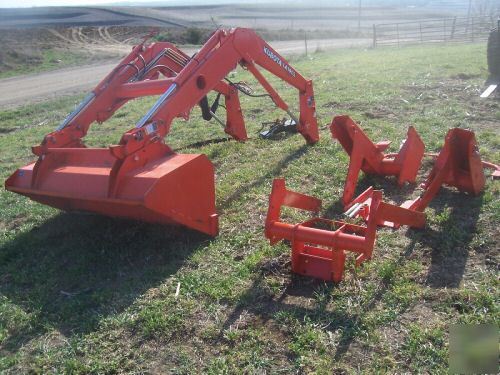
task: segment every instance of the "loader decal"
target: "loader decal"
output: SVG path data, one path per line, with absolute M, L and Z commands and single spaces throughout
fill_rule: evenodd
M 279 65 L 285 70 L 292 76 L 295 77 L 296 75 L 295 71 L 285 62 L 277 55 L 266 46 L 264 46 L 264 53 L 272 60 Z

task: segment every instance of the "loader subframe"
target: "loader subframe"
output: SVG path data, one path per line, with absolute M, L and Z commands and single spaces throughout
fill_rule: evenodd
M 425 219 L 423 213 L 411 211 L 382 201 L 382 192 L 373 189 L 369 208 L 371 212 L 365 227 L 345 222 L 316 217 L 298 224 L 291 224 L 281 221 L 280 214 L 283 206 L 305 210 L 317 214 L 321 207 L 321 200 L 307 195 L 288 190 L 285 185 L 285 179 L 274 179 L 265 226 L 265 234 L 272 245 L 284 239 L 290 241 L 292 256 L 292 272 L 328 281 L 340 282 L 343 277 L 346 257 L 349 252 L 356 254 L 356 267 L 367 260 L 371 259 L 375 243 L 377 226 L 380 222 L 391 221 L 406 225 L 422 225 Z
M 440 152 L 437 156 L 433 167 L 425 181 L 421 186 L 425 190 L 420 196 L 413 200 L 403 203 L 403 207 L 418 211 L 424 211 L 431 201 L 438 193 L 442 185 L 446 185 L 456 187 L 459 191 L 468 193 L 477 196 L 484 190 L 486 179 L 484 172 L 484 168 L 494 168 L 492 178 L 500 178 L 498 166 L 491 163 L 483 162 L 480 155 L 478 145 L 473 131 L 459 128 L 454 128 L 449 130 L 445 138 L 445 142 Z
M 400 186 L 407 182 L 414 183 L 419 170 L 425 147 L 414 127 L 410 126 L 406 138 L 397 154 L 384 154 L 384 151 L 389 147 L 390 142 L 386 141 L 375 143 L 372 142 L 355 121 L 348 116 L 335 116 L 330 126 L 330 130 L 333 138 L 338 140 L 341 145 L 350 157 L 350 161 L 348 171 L 345 182 L 342 200 L 345 207 L 349 206 L 354 196 L 360 170 L 367 174 L 376 174 L 386 176 L 396 176 Z
M 424 155 L 436 158 L 434 165 L 425 182 L 420 186 L 423 190 L 422 194 L 415 199 L 404 202 L 400 207 L 416 212 L 423 212 L 439 191 L 442 185 L 455 186 L 459 191 L 477 195 L 483 191 L 486 179 L 484 172 L 485 168 L 493 169 L 492 178 L 500 178 L 500 167 L 492 163 L 482 161 L 474 133 L 469 130 L 459 128 L 449 129 L 446 136 L 444 146 L 439 154 L 428 153 Z M 370 205 L 374 192 L 373 187 L 370 187 L 347 205 L 346 214 L 351 217 L 361 217 L 367 221 L 370 215 Z M 380 221 L 379 225 L 395 228 L 400 227 L 398 221 Z M 425 225 L 425 221 L 410 226 L 420 228 Z

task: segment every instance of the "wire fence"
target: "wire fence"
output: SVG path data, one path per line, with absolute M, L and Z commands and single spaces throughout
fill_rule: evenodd
M 399 46 L 412 44 L 429 43 L 460 43 L 487 40 L 490 30 L 496 26 L 498 17 L 494 16 L 484 16 L 482 17 L 459 17 L 420 21 L 410 22 L 373 25 L 373 47 L 384 46 Z

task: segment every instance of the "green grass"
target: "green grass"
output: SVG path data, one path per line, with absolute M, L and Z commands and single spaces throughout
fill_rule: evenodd
M 373 260 L 356 271 L 350 259 L 344 282 L 333 285 L 290 275 L 289 248 L 285 243 L 271 247 L 263 236 L 263 223 L 273 177 L 285 177 L 290 188 L 324 199 L 324 214 L 330 217 L 341 214 L 339 200 L 349 159 L 329 135 L 328 126 L 333 114 L 348 114 L 357 119 L 373 140 L 390 139 L 395 151 L 409 124 L 414 124 L 430 151 L 438 151 L 449 127 L 465 127 L 475 130 L 484 159 L 499 162 L 498 101 L 478 99 L 486 74 L 484 45 L 466 45 L 367 50 L 346 50 L 293 58 L 290 64 L 314 82 L 322 138 L 318 144 L 308 147 L 298 135 L 275 141 L 262 141 L 256 136 L 261 123 L 282 115 L 265 99 L 241 98 L 250 139 L 247 143 L 228 141 L 196 145 L 202 141 L 225 137 L 218 124 L 199 121 L 199 110 L 194 108 L 190 122 L 176 121 L 166 143 L 186 153 L 206 153 L 216 166 L 216 190 L 221 229 L 219 237 L 210 239 L 191 231 L 95 216 L 63 213 L 2 190 L 0 205 L 0 372 L 125 373 L 151 372 L 174 373 L 376 373 L 446 373 L 448 357 L 448 326 L 454 323 L 499 323 L 497 267 L 498 263 L 499 182 L 488 180 L 484 194 L 474 198 L 445 187 L 427 210 L 428 224 L 424 230 L 380 230 Z M 30 146 L 39 142 L 79 101 L 77 97 L 0 112 L 0 176 L 5 179 L 19 166 L 31 160 Z M 121 133 L 132 126 L 155 100 L 151 98 L 130 103 L 105 124 L 94 126 L 86 139 L 91 146 L 106 146 L 119 140 Z M 384 189 L 387 199 L 399 202 L 404 198 L 393 180 L 377 177 L 360 177 L 359 191 L 371 184 Z M 296 93 L 274 78 L 270 79 L 292 108 L 297 108 Z M 233 79 L 250 79 L 246 73 L 239 71 Z M 403 189 L 410 196 L 419 190 Z M 180 296 L 174 295 L 180 281 Z M 423 173 L 431 166 L 426 161 Z
M 28 55 L 21 54 L 11 55 L 7 55 L 6 59 L 12 68 L 6 69 L 0 72 L 0 79 L 26 74 L 38 73 L 58 69 L 65 67 L 78 65 L 89 61 L 89 53 L 58 49 L 44 49 L 39 52 L 33 52 Z

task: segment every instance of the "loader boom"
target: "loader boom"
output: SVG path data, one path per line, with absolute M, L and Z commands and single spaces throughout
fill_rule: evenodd
M 34 148 L 35 155 L 41 155 L 47 147 L 81 147 L 81 140 L 86 134 L 90 125 L 95 121 L 102 122 L 108 119 L 114 112 L 131 99 L 142 96 L 162 94 L 155 104 L 134 128 L 125 133 L 120 142 L 123 155 L 132 153 L 143 147 L 150 141 L 165 137 L 169 132 L 172 121 L 177 117 L 187 118 L 191 109 L 213 89 L 225 95 L 227 111 L 227 119 L 225 131 L 240 141 L 247 139 L 239 101 L 237 88 L 223 81 L 226 75 L 240 64 L 254 75 L 267 92 L 277 106 L 287 112 L 298 124 L 298 130 L 310 144 L 319 140 L 317 125 L 312 81 L 307 80 L 289 65 L 285 60 L 254 32 L 249 29 L 236 28 L 231 30 L 217 30 L 194 57 L 190 58 L 170 43 L 155 43 L 147 49 L 143 43 L 136 47 L 86 98 L 77 110 L 74 116 L 70 115 L 67 120 L 54 132 L 47 135 L 40 146 Z M 287 105 L 255 65 L 260 66 L 288 83 L 299 91 L 300 119 L 295 118 Z M 163 73 L 167 78 L 158 81 L 159 72 Z M 137 76 L 136 72 L 141 72 L 141 66 L 144 73 Z
M 212 89 L 224 96 L 226 111 L 225 132 L 240 141 L 246 140 L 247 136 L 238 95 L 239 91 L 246 93 L 241 83 L 234 83 L 224 77 L 239 64 L 253 74 L 277 106 L 287 112 L 298 124 L 297 128 L 309 144 L 319 140 L 312 83 L 300 75 L 275 51 L 251 30 L 238 28 L 227 31 L 218 29 L 195 56 L 190 57 L 170 43 L 139 44 L 83 101 L 61 124 L 56 130 L 46 135 L 40 145 L 33 147 L 33 153 L 38 156 L 38 160 L 19 169 L 4 182 L 6 189 L 27 196 L 36 201 L 64 210 L 90 211 L 110 216 L 125 217 L 151 222 L 180 224 L 213 236 L 218 233 L 218 217 L 215 207 L 214 169 L 206 155 L 176 154 L 163 140 L 169 133 L 172 121 L 177 117 L 188 118 L 192 107 L 198 104 L 202 107 L 203 119 L 215 118 L 222 122 L 214 113 L 217 101 L 209 108 L 206 96 Z M 130 99 L 148 95 L 160 95 L 159 99 L 134 127 L 123 135 L 118 145 L 112 145 L 107 148 L 86 148 L 83 139 L 92 123 L 105 121 Z M 295 118 L 287 105 L 259 70 L 258 65 L 299 90 L 300 118 Z
M 147 46 L 144 42 L 133 48 L 132 52 L 126 57 L 89 93 L 75 110 L 70 114 L 66 118 L 55 131 L 50 133 L 45 137 L 40 146 L 34 148 L 35 155 L 41 155 L 44 148 L 53 147 L 83 147 L 82 139 L 87 133 L 90 126 L 93 122 L 102 123 L 111 117 L 116 111 L 130 100 L 138 97 L 154 95 L 161 95 L 174 77 L 180 72 L 189 61 L 190 57 L 169 42 L 160 42 Z M 226 82 L 220 82 L 216 89 L 226 97 L 226 103 L 230 101 L 239 108 L 239 101 L 236 88 L 232 90 Z M 238 134 L 229 134 L 239 140 L 246 140 L 246 132 L 244 135 Z M 161 74 L 166 79 L 159 79 Z
M 252 31 L 248 29 L 234 29 L 229 31 L 219 30 L 212 36 L 198 53 L 174 79 L 166 85 L 168 87 L 164 94 L 144 117 L 140 120 L 135 129 L 127 134 L 134 134 L 141 133 L 143 127 L 153 123 L 157 125 L 157 134 L 163 137 L 168 134 L 172 120 L 176 117 L 190 109 L 204 97 L 206 93 L 216 87 L 225 76 L 236 67 L 238 63 L 249 70 L 263 86 L 278 107 L 290 113 L 288 106 L 260 72 L 255 65 L 259 65 L 299 90 L 301 117 L 299 121 L 299 130 L 309 143 L 314 143 L 318 141 L 318 135 L 312 82 L 308 81 L 292 68 L 288 64 L 283 58 Z

